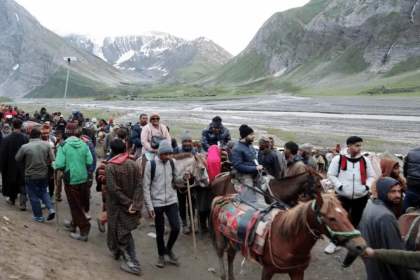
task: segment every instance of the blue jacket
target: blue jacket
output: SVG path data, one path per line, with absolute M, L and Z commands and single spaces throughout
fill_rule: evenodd
M 202 136 L 201 140 L 202 148 L 207 152 L 209 147 L 213 145 L 218 145 L 217 141 L 220 141 L 220 146 L 225 146 L 231 139 L 231 137 L 229 131 L 226 127 L 222 126 L 220 132 L 217 134 L 214 133 L 211 128 L 211 123 L 208 127 L 202 130 Z
M 93 159 L 92 165 L 89 167 L 88 171 L 93 173 L 94 172 L 96 168 L 96 164 L 97 158 L 96 151 L 92 141 L 90 137 L 86 135 L 81 136 L 85 139 L 82 139 L 85 142 L 89 149 Z M 87 142 L 84 140 L 88 140 Z
M 131 145 L 134 144 L 136 148 L 142 148 L 141 137 L 142 128 L 140 127 L 140 123 L 136 123 L 138 124 L 135 124 L 131 131 L 130 138 Z
M 233 168 L 240 173 L 255 175 L 258 171 L 257 170 L 255 160 L 257 161 L 256 152 L 252 144 L 248 144 L 240 141 L 237 141 L 232 149 L 232 156 Z
M 420 147 L 418 147 L 409 151 L 409 152 L 405 158 L 404 157 L 403 174 L 407 181 L 407 189 L 416 193 L 420 194 Z

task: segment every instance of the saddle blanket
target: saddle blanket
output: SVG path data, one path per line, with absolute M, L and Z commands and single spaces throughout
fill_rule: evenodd
M 249 206 L 244 204 L 238 204 L 234 194 L 222 198 L 215 202 L 213 211 L 217 211 L 219 219 L 218 218 L 219 223 L 217 227 L 231 244 L 239 251 L 239 249 L 244 257 L 248 258 L 250 253 L 252 254 L 263 255 L 264 246 L 272 222 L 275 217 L 280 211 L 279 209 L 274 209 L 267 213 L 260 214 L 260 212 Z

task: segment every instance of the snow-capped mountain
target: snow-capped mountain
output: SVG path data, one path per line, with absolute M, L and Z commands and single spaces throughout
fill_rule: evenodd
M 135 36 L 130 36 L 108 37 L 100 39 L 77 35 L 73 35 L 65 37 L 67 41 L 84 50 L 101 58 L 116 68 L 134 73 L 143 77 L 153 79 L 163 77 L 176 70 L 188 67 L 197 62 L 205 64 L 205 68 L 209 71 L 225 63 L 233 56 L 218 45 L 206 38 L 201 37 L 197 39 L 190 41 L 162 32 L 149 32 L 151 33 Z

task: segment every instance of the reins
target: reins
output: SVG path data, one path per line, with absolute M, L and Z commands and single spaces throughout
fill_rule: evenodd
M 340 243 L 337 238 L 338 236 L 342 236 L 347 237 L 341 243 L 345 243 L 349 241 L 349 240 L 353 238 L 361 235 L 360 231 L 356 230 L 352 232 L 337 232 L 332 230 L 329 226 L 325 224 L 325 221 L 315 200 L 313 200 L 311 208 L 314 212 L 315 224 L 319 225 L 324 226 L 327 232 L 327 236 L 333 243 L 337 245 Z M 271 243 L 272 231 L 272 226 L 269 230 L 268 240 L 269 252 L 271 260 L 273 264 L 277 269 L 281 270 L 285 270 L 294 269 L 303 266 L 307 265 L 310 261 L 311 258 L 309 253 L 308 261 L 302 264 L 291 267 L 281 267 L 274 261 L 274 257 L 283 261 L 285 261 L 272 253 Z M 310 234 L 314 237 L 315 240 L 322 239 L 321 233 L 317 230 L 312 229 L 306 221 L 306 225 Z

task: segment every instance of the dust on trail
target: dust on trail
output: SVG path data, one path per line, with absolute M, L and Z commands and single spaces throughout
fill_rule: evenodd
M 65 195 L 63 195 L 63 202 L 59 202 L 60 229 L 57 233 L 55 220 L 41 224 L 30 220 L 31 210 L 28 201 L 28 211 L 24 212 L 19 211 L 18 206 L 9 206 L 2 197 L 0 200 L 0 280 L 7 279 L 65 280 L 98 279 L 141 279 L 156 280 L 169 279 L 174 280 L 199 279 L 214 280 L 219 279 L 219 264 L 208 235 L 197 235 L 197 259 L 194 255 L 191 236 L 181 234 L 174 248 L 175 252 L 181 256 L 181 262 L 178 267 L 167 263 L 164 269 L 157 268 L 155 264 L 157 253 L 155 239 L 146 234 L 155 232 L 154 227 L 150 227 L 147 221 L 142 224 L 139 229 L 133 232 L 136 246 L 136 250 L 142 266 L 142 274 L 141 278 L 121 271 L 119 267 L 122 263 L 113 259 L 106 245 L 106 233 L 100 233 L 97 228 L 96 218 L 101 207 L 101 193 L 93 193 L 91 204 L 92 226 L 88 243 L 73 240 L 68 232 L 62 224 L 63 219 L 71 218 Z M 365 270 L 362 262 L 359 258 L 349 269 L 341 268 L 340 263 L 344 258 L 347 250 L 343 249 L 333 255 L 327 255 L 323 251 L 328 242 L 321 239 L 312 251 L 312 262 L 306 272 L 305 279 L 366 279 Z M 251 270 L 242 276 L 240 272 L 242 257 L 238 254 L 235 260 L 235 271 L 236 279 L 260 279 L 261 269 L 257 263 L 251 263 Z M 277 275 L 272 279 L 290 279 L 284 275 Z M 9 223 L 1 218 L 4 216 L 8 217 Z M 144 209 L 143 217 L 149 219 Z M 47 215 L 46 209 L 43 216 Z

